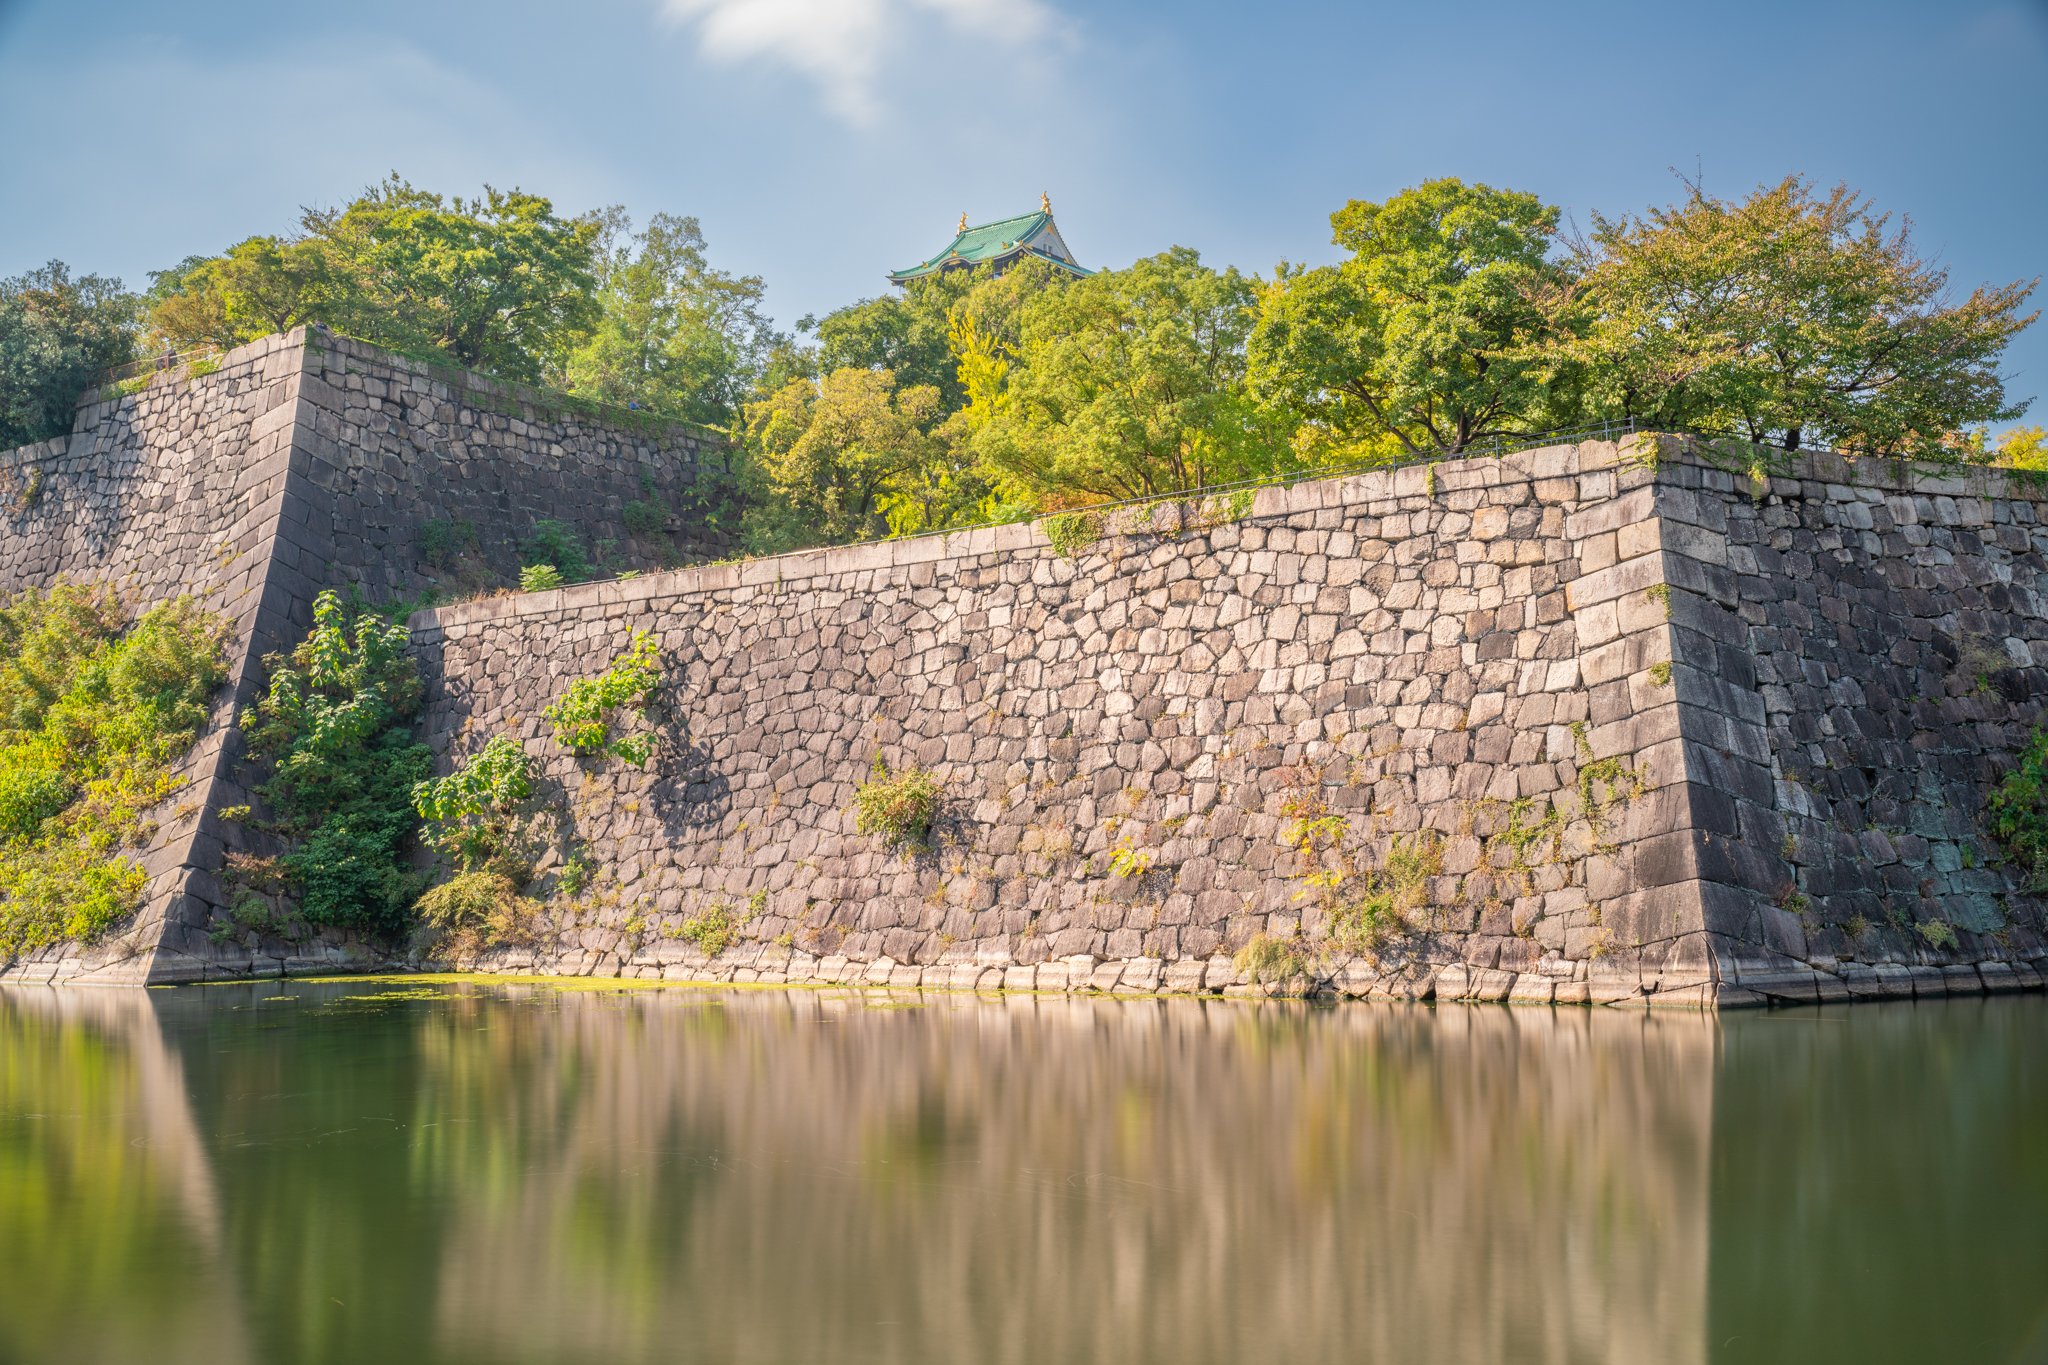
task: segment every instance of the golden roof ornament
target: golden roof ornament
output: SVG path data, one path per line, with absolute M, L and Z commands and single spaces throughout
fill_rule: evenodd
M 1052 211 L 1049 199 L 1049 192 L 1042 192 L 1041 197 L 1041 212 L 1050 215 Z
M 964 210 L 960 217 L 956 232 L 963 233 L 967 231 L 968 225 L 967 215 Z

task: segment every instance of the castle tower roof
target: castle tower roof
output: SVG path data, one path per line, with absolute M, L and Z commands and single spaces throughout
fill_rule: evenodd
M 992 263 L 998 271 L 1023 258 L 1044 259 L 1068 274 L 1079 277 L 1095 273 L 1077 263 L 1055 226 L 1048 195 L 1042 195 L 1040 211 L 970 226 L 964 212 L 951 242 L 939 253 L 911 267 L 891 272 L 889 281 L 899 285 L 954 269 L 969 269 Z

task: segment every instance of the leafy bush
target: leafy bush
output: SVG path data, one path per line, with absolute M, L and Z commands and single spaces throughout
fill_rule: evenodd
M 878 755 L 869 780 L 857 787 L 855 794 L 856 825 L 860 833 L 881 835 L 888 846 L 899 848 L 922 848 L 928 846 L 942 793 L 941 783 L 928 771 L 913 766 L 892 772 Z
M 627 502 L 623 508 L 623 521 L 627 531 L 634 536 L 652 536 L 661 534 L 667 527 L 668 511 L 659 501 L 651 496 L 645 499 Z
M 1308 960 L 1288 942 L 1262 932 L 1257 934 L 1233 955 L 1233 967 L 1253 984 L 1282 982 L 1293 977 L 1307 975 L 1309 968 Z
M 418 906 L 423 922 L 443 935 L 458 950 L 472 951 L 485 945 L 531 943 L 539 905 L 521 893 L 515 879 L 500 871 L 479 870 L 460 873 L 445 883 L 431 888 L 419 898 Z
M 2036 893 L 2048 892 L 2048 728 L 2035 729 L 2017 763 L 1992 792 L 1987 805 L 1990 830 Z
M 577 582 L 586 579 L 590 573 L 589 559 L 580 536 L 573 528 L 557 520 L 544 519 L 535 523 L 525 546 L 525 559 L 532 564 L 553 566 L 561 575 L 564 582 Z
M 509 877 L 521 889 L 533 876 L 527 852 L 524 810 L 533 793 L 531 762 L 517 741 L 506 734 L 493 736 L 483 749 L 443 778 L 420 782 L 411 789 L 414 808 L 433 827 L 424 832 L 430 846 L 456 859 L 463 874 L 490 869 Z
M 629 705 L 643 718 L 661 679 L 659 645 L 650 631 L 634 630 L 628 646 L 599 677 L 578 680 L 542 713 L 552 727 L 554 738 L 575 753 L 586 756 L 608 754 L 636 767 L 644 767 L 652 755 L 655 740 L 651 734 L 615 739 L 611 727 L 613 712 Z
M 431 773 L 431 751 L 410 734 L 423 695 L 416 665 L 407 652 L 408 630 L 327 591 L 316 597 L 313 629 L 288 658 L 271 657 L 268 692 L 242 720 L 252 755 L 270 765 L 270 776 L 259 790 L 281 834 L 293 847 L 279 862 L 284 881 L 307 922 L 386 935 L 401 933 L 420 880 L 410 869 L 409 842 L 414 830 L 410 798 L 412 787 Z
M 1921 921 L 1915 928 L 1923 940 L 1932 948 L 1939 950 L 1954 951 L 1958 945 L 1957 937 L 1952 926 L 1946 922 L 1938 920 Z
M 419 530 L 420 557 L 429 565 L 439 568 L 450 567 L 463 553 L 474 553 L 479 547 L 476 529 L 469 521 L 431 519 L 421 522 Z
M 522 591 L 533 592 L 552 590 L 564 586 L 564 578 L 553 564 L 529 564 L 522 568 L 519 577 L 519 586 Z
M 1104 529 L 1100 513 L 1084 511 L 1073 511 L 1048 515 L 1039 522 L 1051 547 L 1061 558 L 1074 559 L 1098 539 Z
M 727 901 L 719 900 L 702 912 L 685 920 L 677 932 L 677 936 L 694 944 L 710 957 L 716 957 L 735 941 L 742 926 L 753 914 L 737 915 Z
M 171 772 L 208 720 L 210 698 L 226 678 L 227 623 L 184 599 L 155 607 L 130 625 L 119 598 L 108 588 L 62 584 L 46 592 L 29 590 L 0 607 L 0 960 L 59 941 L 92 942 L 136 908 L 148 878 L 125 853 L 143 846 L 151 831 L 148 814 L 181 785 Z

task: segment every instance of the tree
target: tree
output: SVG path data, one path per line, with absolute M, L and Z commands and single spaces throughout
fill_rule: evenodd
M 324 320 L 345 331 L 404 350 L 437 351 L 455 364 L 534 381 L 563 366 L 574 343 L 593 328 L 598 318 L 594 256 L 600 226 L 594 219 L 562 220 L 545 197 L 487 187 L 482 198 L 463 200 L 416 189 L 395 174 L 339 211 L 308 211 L 302 221 L 307 234 L 324 242 L 340 287 L 330 295 L 334 314 Z
M 1022 309 L 1019 352 L 999 400 L 991 399 L 985 426 L 973 437 L 987 472 L 1005 495 L 1045 509 L 1192 488 L 1281 469 L 1287 463 L 1285 448 L 1244 388 L 1244 350 L 1254 286 L 1234 270 L 1210 270 L 1191 249 L 1177 247 L 1122 270 L 1106 271 L 1033 297 Z
M 2014 428 L 2006 432 L 1995 448 L 1988 452 L 1988 461 L 1999 467 L 2035 471 L 2048 471 L 2048 430 L 2035 426 Z M 1985 454 L 1979 453 L 1978 458 L 1985 459 Z
M 573 391 L 621 406 L 631 404 L 713 428 L 730 429 L 740 421 L 742 404 L 766 369 L 780 338 L 761 309 L 765 289 L 759 276 L 737 277 L 710 267 L 697 219 L 658 213 L 636 234 L 621 207 L 598 216 L 604 232 L 595 258 L 600 316 L 594 331 L 571 353 L 565 375 Z
M 862 301 L 833 312 L 816 324 L 820 373 L 851 367 L 891 370 L 903 387 L 929 385 L 938 391 L 945 411 L 957 411 L 967 399 L 958 374 L 955 323 L 961 319 L 1010 347 L 1017 345 L 1022 310 L 1031 299 L 1069 278 L 1046 262 L 1024 259 L 999 274 L 989 265 L 946 272 L 912 281 L 897 294 Z
M 135 298 L 122 290 L 121 281 L 91 274 L 73 278 L 63 262 L 53 260 L 37 271 L 0 281 L 0 450 L 58 436 L 70 430 L 78 398 L 102 370 L 133 360 L 137 350 Z
M 939 392 L 941 404 L 951 411 L 960 401 L 953 357 L 948 345 L 947 314 L 969 287 L 969 274 L 957 271 L 915 281 L 899 293 L 860 301 L 830 313 L 816 323 L 818 369 L 822 375 L 849 368 L 890 371 L 906 387 L 928 386 Z
M 149 331 L 177 349 L 205 345 L 225 349 L 312 321 L 333 285 L 323 244 L 315 238 L 291 242 L 261 235 L 243 240 L 218 258 L 189 257 L 171 270 L 152 273 L 153 286 L 148 297 Z
M 1637 218 L 1595 219 L 1591 241 L 1580 246 L 1584 278 L 1564 296 L 1579 314 L 1577 333 L 1560 346 L 1583 373 L 1600 412 L 1650 426 L 1735 433 L 1791 451 L 1816 441 L 1861 453 L 1940 452 L 1964 426 L 2016 418 L 2025 405 L 2008 402 L 1996 365 L 2004 346 L 2036 316 L 2019 314 L 2035 283 L 1979 288 L 1959 303 L 1949 301 L 1947 273 L 1916 254 L 1907 222 L 1891 230 L 1888 218 L 1847 185 L 1822 193 L 1796 175 L 1736 203 L 1715 199 L 1690 182 L 1683 200 Z
M 250 238 L 219 257 L 184 266 L 151 310 L 152 329 L 170 345 L 230 345 L 315 318 L 361 339 L 402 351 L 436 354 L 455 364 L 527 381 L 560 373 L 572 348 L 598 321 L 594 257 L 601 225 L 594 219 L 562 220 L 544 197 L 489 188 L 477 199 L 448 198 L 413 187 L 395 174 L 339 210 L 304 210 L 297 238 Z
M 1356 199 L 1332 215 L 1333 243 L 1351 252 L 1348 260 L 1322 268 L 1287 267 L 1260 293 L 1258 321 L 1250 340 L 1251 375 L 1255 389 L 1291 417 L 1322 428 L 1333 446 L 1350 453 L 1457 451 L 1485 438 L 1528 434 L 1552 421 L 1557 402 L 1551 365 L 1538 346 L 1552 323 L 1538 301 L 1564 278 L 1561 267 L 1550 258 L 1559 212 L 1528 194 L 1440 178 L 1393 196 L 1384 205 Z
M 803 532 L 792 536 L 814 543 L 837 543 L 881 535 L 887 530 L 882 504 L 892 486 L 930 464 L 939 450 L 931 429 L 940 416 L 939 394 L 929 384 L 897 389 L 893 372 L 847 366 L 833 371 L 820 380 L 798 378 L 747 410 L 747 445 L 775 493 L 797 517 Z

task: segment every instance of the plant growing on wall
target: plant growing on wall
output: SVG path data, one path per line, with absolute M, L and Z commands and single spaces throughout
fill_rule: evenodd
M 861 834 L 879 835 L 890 848 L 921 849 L 929 846 L 942 795 L 942 785 L 929 771 L 913 766 L 892 771 L 878 754 L 869 779 L 858 786 L 855 793 L 856 826 Z
M 288 658 L 268 658 L 269 689 L 241 721 L 253 756 L 271 767 L 259 793 L 290 849 L 277 863 L 283 884 L 307 922 L 390 936 L 403 932 L 420 880 L 410 867 L 409 843 L 414 831 L 411 790 L 431 772 L 431 751 L 412 738 L 412 723 L 421 705 L 422 687 L 405 627 L 325 590 L 315 600 L 313 629 Z
M 564 585 L 563 575 L 551 564 L 542 563 L 526 565 L 520 570 L 519 585 L 521 591 L 532 592 L 552 590 Z
M 419 896 L 418 908 L 421 920 L 461 952 L 489 944 L 529 940 L 540 906 L 524 893 L 534 879 L 535 833 L 530 803 L 534 794 L 532 764 L 516 740 L 501 733 L 444 777 L 418 783 L 411 792 L 415 810 L 427 824 L 421 832 L 429 845 L 456 863 L 453 876 Z
M 628 647 L 597 677 L 578 680 L 543 712 L 556 740 L 580 756 L 610 755 L 635 767 L 644 767 L 653 754 L 655 739 L 650 733 L 621 738 L 613 733 L 614 718 L 619 709 L 630 706 L 644 720 L 662 676 L 658 642 L 650 631 L 634 630 Z
M 2036 728 L 2012 770 L 2006 774 L 1988 798 L 1987 815 L 1991 833 L 2037 894 L 2048 890 L 2048 728 Z
M 410 793 L 416 813 L 428 824 L 423 833 L 429 846 L 454 859 L 463 873 L 496 864 L 505 872 L 522 866 L 530 878 L 530 864 L 505 865 L 526 853 L 524 808 L 533 793 L 531 761 L 514 738 L 503 733 L 492 737 L 481 751 L 441 778 L 419 781 Z
M 144 845 L 152 829 L 148 815 L 183 782 L 172 772 L 206 722 L 211 697 L 226 677 L 227 623 L 184 598 L 158 606 L 131 623 L 119 598 L 108 588 L 61 584 L 45 593 L 31 589 L 0 606 L 0 960 L 59 941 L 90 943 L 136 909 L 148 879 L 129 853 Z

